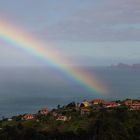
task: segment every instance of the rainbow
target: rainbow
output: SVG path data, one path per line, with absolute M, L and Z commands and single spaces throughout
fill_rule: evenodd
M 6 42 L 6 43 L 10 44 L 10 46 L 14 47 L 22 51 L 30 53 L 30 54 L 39 59 L 45 63 L 56 67 L 58 71 L 59 71 L 70 79 L 79 84 L 81 88 L 81 90 L 86 89 L 89 93 L 89 91 L 92 93 L 101 95 L 105 95 L 108 91 L 107 87 L 103 84 L 92 74 L 92 75 L 82 69 L 73 67 L 70 63 L 63 58 L 61 56 L 56 50 L 53 50 L 44 43 L 37 41 L 37 39 L 33 37 L 28 33 L 24 32 L 24 30 L 19 29 L 16 25 L 16 27 L 11 24 L 8 24 L 8 22 L 0 21 L 0 38 L 1 40 Z

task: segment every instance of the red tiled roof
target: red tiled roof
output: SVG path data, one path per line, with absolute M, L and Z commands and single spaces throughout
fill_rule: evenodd
M 140 105 L 140 102 L 136 101 L 135 101 L 131 104 L 135 105 L 133 104 Z
M 39 111 L 49 111 L 47 107 L 45 108 L 43 108 Z
M 40 112 L 49 112 L 48 108 L 43 108 L 38 111 Z
M 119 103 L 113 102 L 106 102 L 105 105 L 108 106 L 112 106 L 119 105 Z
M 101 99 L 94 99 L 90 102 L 92 103 L 96 103 L 94 102 L 99 103 L 104 103 L 105 101 Z
M 126 99 L 125 104 L 130 106 L 135 105 L 140 105 L 140 102 L 135 100 L 127 100 Z
M 33 119 L 34 117 L 34 115 L 32 114 L 26 114 L 22 117 L 25 119 Z

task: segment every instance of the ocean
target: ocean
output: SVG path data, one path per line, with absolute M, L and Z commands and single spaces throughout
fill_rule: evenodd
M 94 75 L 109 87 L 109 94 L 104 96 L 94 93 L 90 93 L 80 86 L 79 84 L 72 80 L 70 80 L 62 74 L 58 73 L 57 71 L 52 68 L 44 67 L 1 67 L 0 70 L 0 119 L 3 116 L 8 117 L 20 114 L 29 113 L 36 113 L 40 108 L 44 107 L 48 107 L 49 109 L 56 108 L 59 103 L 62 106 L 68 103 L 73 101 L 78 102 L 85 100 L 91 100 L 94 98 L 103 98 L 107 100 L 123 99 L 128 98 L 140 98 L 140 69 L 132 69 L 104 67 L 92 68 L 94 67 L 83 67 L 91 73 L 94 73 Z

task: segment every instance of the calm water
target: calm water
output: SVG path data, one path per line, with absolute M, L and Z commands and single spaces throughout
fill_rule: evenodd
M 0 68 L 0 117 L 4 115 L 5 116 L 11 116 L 23 113 L 29 113 L 27 112 L 35 113 L 39 109 L 46 106 L 50 108 L 56 107 L 59 104 L 63 105 L 72 101 L 81 101 L 84 99 L 101 98 L 101 96 L 96 94 L 92 94 L 85 90 L 80 87 L 80 85 L 71 80 L 69 80 L 62 74 L 52 69 L 46 67 L 38 68 Z M 90 73 L 94 73 L 101 81 L 110 87 L 109 95 L 102 98 L 108 99 L 125 98 L 140 98 L 140 69 L 123 69 L 101 68 L 86 68 Z

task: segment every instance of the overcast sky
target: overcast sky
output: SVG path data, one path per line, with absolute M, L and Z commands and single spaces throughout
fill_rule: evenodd
M 22 28 L 26 31 L 36 36 L 39 40 L 44 41 L 51 44 L 54 48 L 59 50 L 66 58 L 71 60 L 77 65 L 109 65 L 113 63 L 117 63 L 121 62 L 128 63 L 139 63 L 140 59 L 140 0 L 0 0 L 0 21 L 4 19 Z M 30 56 L 11 47 L 10 44 L 3 45 L 1 38 L 0 41 L 0 65 L 38 65 L 39 62 L 35 59 L 31 59 Z

